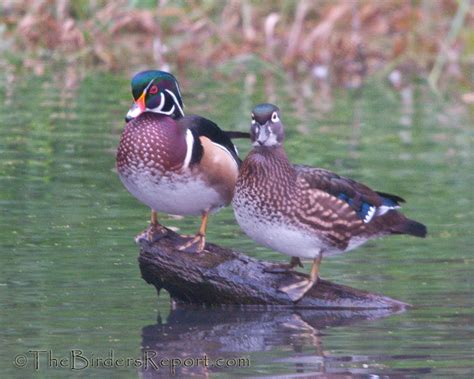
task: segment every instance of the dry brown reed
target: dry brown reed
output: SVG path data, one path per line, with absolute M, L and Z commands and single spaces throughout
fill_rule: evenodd
M 208 1 L 158 1 L 157 5 L 147 6 L 145 1 L 105 1 L 97 0 L 88 2 L 69 0 L 5 0 L 0 7 L 0 36 L 4 41 L 0 46 L 3 64 L 17 62 L 41 74 L 51 61 L 61 61 L 75 65 L 98 66 L 107 70 L 128 70 L 145 65 L 182 71 L 190 67 L 198 69 L 219 66 L 226 62 L 244 62 L 252 57 L 270 69 L 289 72 L 293 75 L 305 74 L 316 80 L 347 87 L 359 87 L 370 74 L 383 72 L 387 75 L 395 69 L 403 73 L 402 79 L 420 75 L 427 77 L 434 66 L 438 72 L 435 85 L 455 80 L 470 84 L 467 73 L 473 66 L 473 31 L 474 12 L 470 0 L 386 0 L 382 1 L 368 0 L 279 0 L 264 2 L 248 0 Z M 400 76 L 394 75 L 394 86 L 402 85 Z M 462 20 L 453 33 L 453 23 Z

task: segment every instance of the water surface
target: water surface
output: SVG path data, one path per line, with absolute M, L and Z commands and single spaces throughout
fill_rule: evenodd
M 429 238 L 394 237 L 372 242 L 348 254 L 323 261 L 321 276 L 340 283 L 381 293 L 414 305 L 409 311 L 389 316 L 340 313 L 207 310 L 171 310 L 166 292 L 157 297 L 155 290 L 141 279 L 133 236 L 146 227 L 149 211 L 124 190 L 114 171 L 114 155 L 130 98 L 127 77 L 92 73 L 76 83 L 68 81 L 68 73 L 60 72 L 50 77 L 0 77 L 0 311 L 1 326 L 0 365 L 4 377 L 68 377 L 75 374 L 97 377 L 153 377 L 170 373 L 164 369 L 158 372 L 136 368 L 88 368 L 81 371 L 47 367 L 44 360 L 39 371 L 32 368 L 30 350 L 51 350 L 55 357 L 67 357 L 72 349 L 81 349 L 86 356 L 107 357 L 112 349 L 116 357 L 138 358 L 149 348 L 164 357 L 248 358 L 251 367 L 206 368 L 200 367 L 181 369 L 177 374 L 210 374 L 215 377 L 336 374 L 404 376 L 474 376 L 473 269 L 472 241 L 473 215 L 472 114 L 453 99 L 446 100 L 434 97 L 422 84 L 399 94 L 381 83 L 369 83 L 362 91 L 334 93 L 331 98 L 320 98 L 318 91 L 297 102 L 292 87 L 285 84 L 269 97 L 282 108 L 282 118 L 287 127 L 287 151 L 292 161 L 327 168 L 369 184 L 372 188 L 406 197 L 405 214 L 428 225 Z M 251 105 L 269 100 L 259 79 L 220 83 L 213 83 L 206 74 L 183 82 L 186 111 L 199 113 L 218 122 L 223 128 L 247 130 Z M 287 259 L 246 239 L 234 221 L 231 210 L 226 209 L 210 219 L 208 240 L 237 248 L 261 259 Z M 189 234 L 196 230 L 200 220 L 189 218 L 179 219 L 165 216 L 163 222 Z M 28 354 L 28 368 L 17 369 L 12 362 L 17 354 Z M 242 157 L 250 150 L 247 142 L 238 141 Z

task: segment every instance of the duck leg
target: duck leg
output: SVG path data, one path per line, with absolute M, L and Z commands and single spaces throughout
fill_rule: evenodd
M 296 302 L 302 298 L 314 285 L 317 282 L 320 264 L 322 259 L 322 252 L 320 252 L 318 256 L 314 259 L 309 278 L 303 280 L 287 286 L 280 287 L 279 291 L 285 292 L 290 298 L 294 302 Z
M 137 243 L 142 240 L 145 240 L 149 242 L 155 242 L 162 238 L 167 234 L 168 230 L 158 222 L 158 217 L 156 211 L 152 210 L 151 215 L 150 224 L 146 230 L 135 237 L 135 240 Z
M 202 218 L 200 227 L 198 233 L 189 241 L 182 245 L 178 247 L 178 249 L 185 252 L 194 253 L 198 253 L 204 250 L 205 245 L 206 233 L 207 223 L 209 212 L 208 210 L 202 213 Z
M 298 266 L 302 268 L 304 267 L 299 257 L 291 257 L 291 258 L 289 263 L 282 263 L 274 264 L 264 269 L 263 271 L 269 273 L 283 273 L 290 272 L 294 267 Z

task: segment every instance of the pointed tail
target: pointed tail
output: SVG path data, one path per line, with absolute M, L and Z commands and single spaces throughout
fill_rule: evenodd
M 224 131 L 224 132 L 229 138 L 234 139 L 250 139 L 250 133 L 246 132 L 236 131 Z
M 392 232 L 398 234 L 406 234 L 418 237 L 425 238 L 427 234 L 427 229 L 425 225 L 416 221 L 409 219 L 405 219 L 404 221 L 396 226 L 392 229 Z

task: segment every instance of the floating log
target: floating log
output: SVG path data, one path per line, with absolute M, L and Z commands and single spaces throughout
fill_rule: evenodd
M 278 291 L 279 287 L 301 280 L 301 274 L 292 273 L 272 273 L 264 272 L 275 262 L 261 261 L 236 251 L 207 242 L 205 251 L 197 254 L 187 253 L 177 250 L 177 246 L 182 242 L 182 237 L 170 230 L 167 236 L 154 243 L 140 241 L 140 253 L 138 259 L 143 279 L 148 283 L 156 287 L 159 295 L 161 289 L 167 290 L 175 304 L 197 304 L 209 306 L 218 305 L 252 305 L 271 306 L 287 308 L 326 309 L 387 309 L 398 310 L 406 308 L 408 304 L 380 295 L 367 292 L 321 279 L 316 284 L 300 301 L 293 303 L 286 293 Z

